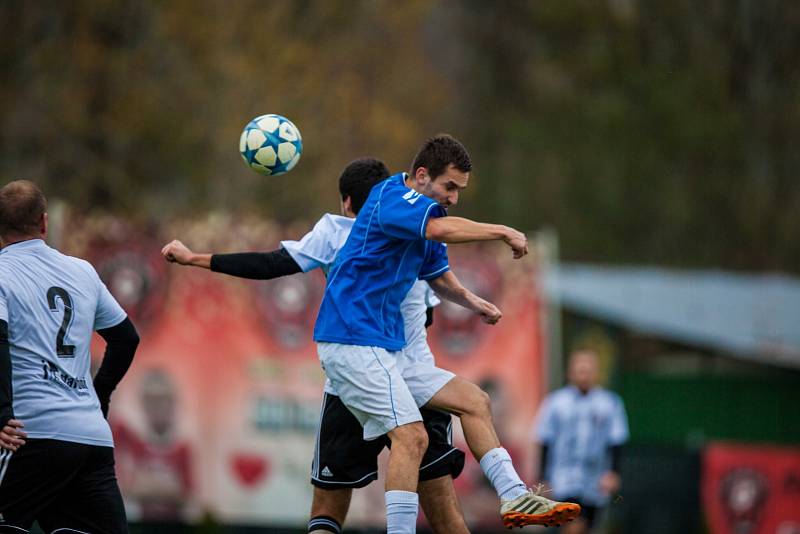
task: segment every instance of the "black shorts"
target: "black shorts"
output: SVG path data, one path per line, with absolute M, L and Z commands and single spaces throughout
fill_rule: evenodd
M 391 443 L 387 436 L 368 441 L 363 440 L 363 429 L 356 417 L 347 409 L 338 396 L 325 393 L 311 476 L 312 485 L 325 489 L 362 488 L 377 479 L 377 460 L 379 453 Z M 448 475 L 457 478 L 463 469 L 465 458 L 464 452 L 452 446 L 451 415 L 434 410 L 420 409 L 429 439 L 429 444 L 421 464 L 419 476 L 420 481 L 430 480 Z
M 60 533 L 79 532 L 97 534 L 127 534 L 128 530 L 123 502 L 115 475 L 113 448 L 46 439 L 30 439 L 14 453 L 0 448 L 0 534 L 28 532 L 35 520 L 46 534 L 55 531 Z
M 594 525 L 597 516 L 598 508 L 597 506 L 584 504 L 579 498 L 572 497 L 568 497 L 563 499 L 558 499 L 559 501 L 579 504 L 581 507 L 580 517 L 584 519 L 587 529 L 591 529 Z

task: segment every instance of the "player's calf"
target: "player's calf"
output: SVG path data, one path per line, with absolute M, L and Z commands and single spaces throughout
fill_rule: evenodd
M 394 428 L 388 435 L 392 443 L 387 473 L 385 500 L 386 502 L 387 534 L 415 534 L 419 503 L 417 488 L 420 464 L 428 443 L 428 437 L 423 424 L 419 421 Z
M 491 410 L 491 400 L 485 392 L 475 384 L 460 377 L 455 377 L 436 393 L 426 405 L 426 408 L 430 408 L 442 410 L 460 417 L 467 444 L 475 457 L 479 460 L 489 451 L 500 447 L 500 443 L 493 425 Z
M 419 482 L 419 493 L 420 503 L 430 524 L 431 528 L 435 534 L 469 534 L 469 530 L 466 524 L 453 484 L 453 478 L 449 475 L 430 480 Z
M 421 461 L 428 444 L 428 436 L 423 424 L 419 421 L 397 427 L 388 433 L 392 445 L 387 472 L 386 490 L 400 490 L 412 492 L 416 491 L 418 480 L 418 472 Z
M 337 534 L 341 534 L 341 526 L 344 522 L 348 511 L 352 495 L 352 488 L 332 489 L 326 489 L 315 487 L 313 495 L 311 511 L 311 518 L 308 524 L 308 532 L 316 534 L 327 533 L 332 532 Z

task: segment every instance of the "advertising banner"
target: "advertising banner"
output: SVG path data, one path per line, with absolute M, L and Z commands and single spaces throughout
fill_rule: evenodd
M 712 444 L 705 450 L 702 488 L 703 500 L 711 533 L 716 534 L 800 534 L 800 449 L 779 447 L 720 444 Z
M 192 521 L 210 517 L 219 522 L 299 526 L 307 522 L 311 499 L 310 472 L 324 379 L 311 334 L 326 280 L 320 271 L 263 282 L 238 279 L 196 268 L 167 265 L 159 255 L 160 243 L 125 242 L 90 246 L 97 270 L 139 327 L 142 341 L 133 366 L 113 397 L 110 421 L 115 434 L 118 475 L 131 521 Z M 451 265 L 464 284 L 499 306 L 505 315 L 497 326 L 483 325 L 477 317 L 447 302 L 439 307 L 428 335 L 439 365 L 481 385 L 491 396 L 499 434 L 523 473 L 531 473 L 529 431 L 542 390 L 542 336 L 533 260 L 513 262 L 506 247 L 450 246 Z M 499 526 L 498 501 L 471 457 L 456 486 L 471 524 Z M 242 240 L 243 233 L 224 221 L 215 226 L 220 235 L 236 235 L 242 242 L 222 245 L 209 238 L 208 228 L 178 228 L 187 243 L 198 250 L 271 250 L 276 245 L 274 228 Z M 347 524 L 353 526 L 384 525 L 383 484 L 381 480 L 356 491 Z M 102 356 L 102 343 L 98 341 L 95 357 Z M 457 430 L 456 443 L 467 450 Z

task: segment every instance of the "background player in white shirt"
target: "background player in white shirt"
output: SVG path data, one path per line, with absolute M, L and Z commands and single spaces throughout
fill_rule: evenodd
M 16 180 L 0 190 L 0 368 L 0 532 L 27 532 L 35 520 L 47 532 L 90 532 L 94 534 L 123 534 L 128 532 L 122 498 L 115 480 L 112 433 L 105 419 L 111 393 L 130 366 L 139 340 L 136 330 L 88 262 L 59 253 L 45 244 L 48 227 L 45 196 L 33 182 Z M 106 354 L 93 382 L 90 372 L 90 341 L 95 329 L 107 342 Z
M 599 364 L 597 354 L 590 350 L 578 350 L 571 354 L 568 364 L 568 385 L 552 392 L 544 399 L 537 418 L 536 437 L 541 447 L 540 478 L 551 486 L 555 498 L 569 500 L 581 504 L 581 517 L 563 529 L 566 534 L 584 534 L 593 528 L 597 512 L 608 504 L 610 496 L 618 492 L 620 485 L 619 467 L 621 447 L 628 437 L 628 423 L 623 403 L 618 395 L 599 386 Z
M 215 254 L 196 254 L 177 240 L 165 246 L 162 252 L 168 260 L 184 265 L 193 265 L 240 277 L 266 279 L 318 269 L 327 272 L 350 233 L 354 219 L 374 184 L 388 177 L 389 173 L 384 164 L 372 158 L 362 158 L 349 163 L 339 179 L 342 216 L 326 213 L 300 241 L 282 241 L 280 250 L 264 253 Z M 310 533 L 340 532 L 348 510 L 353 488 L 363 487 L 377 478 L 377 456 L 388 443 L 386 437 L 368 441 L 363 439 L 361 425 L 341 402 L 330 382 L 326 382 L 322 414 L 312 469 L 313 498 L 311 516 L 308 529 Z M 429 437 L 429 446 L 421 466 L 419 489 L 423 508 L 435 532 L 442 534 L 462 534 L 468 532 L 453 486 L 453 479 L 460 474 L 464 463 L 464 453 L 452 446 L 451 416 L 442 412 L 423 409 L 423 418 Z M 418 382 L 419 404 L 423 404 L 454 375 L 435 367 L 433 355 L 427 345 L 426 328 L 427 310 L 440 303 L 426 282 L 417 281 L 402 304 L 407 346 L 400 364 L 406 372 L 407 379 Z

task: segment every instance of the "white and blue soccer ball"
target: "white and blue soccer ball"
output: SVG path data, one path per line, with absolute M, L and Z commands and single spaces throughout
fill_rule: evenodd
M 240 139 L 240 153 L 246 164 L 252 169 L 262 175 L 275 176 L 283 174 L 293 169 L 297 164 L 301 156 L 303 146 L 300 131 L 292 122 L 282 116 L 274 114 L 258 116 L 246 125 Z

